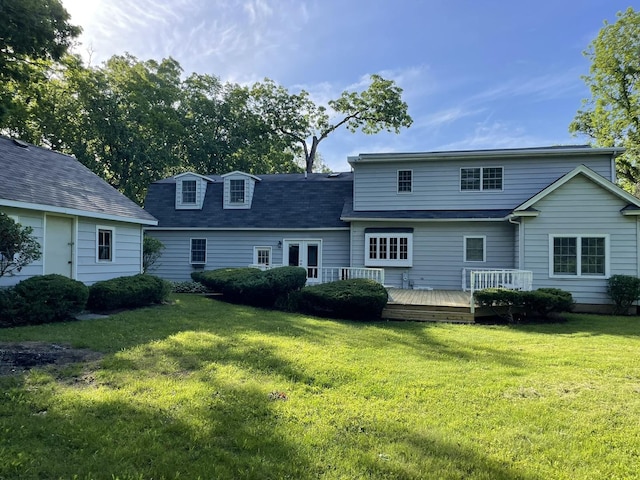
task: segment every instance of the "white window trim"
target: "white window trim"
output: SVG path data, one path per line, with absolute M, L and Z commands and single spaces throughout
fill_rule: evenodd
M 208 243 L 206 238 L 204 237 L 194 237 L 189 239 L 189 263 L 193 265 L 200 265 L 205 264 L 207 263 Z M 205 253 L 203 262 L 198 261 L 196 262 L 193 261 L 193 240 L 204 240 L 205 244 L 205 249 L 204 253 Z
M 478 235 L 474 236 L 463 236 L 463 261 L 466 263 L 485 263 L 486 261 L 487 247 L 486 236 Z M 483 240 L 483 260 L 467 260 L 467 239 L 477 239 L 479 238 Z
M 95 257 L 96 263 L 114 263 L 116 260 L 116 230 L 115 226 L 96 225 L 96 233 L 95 240 L 96 238 L 95 249 Z M 111 259 L 109 260 L 99 259 L 99 234 L 100 230 L 106 230 L 111 231 Z
M 458 180 L 459 190 L 461 193 L 474 192 L 500 192 L 504 191 L 505 178 L 504 177 L 504 166 L 494 166 L 472 167 L 460 167 Z M 462 169 L 480 169 L 480 189 L 462 189 Z M 500 189 L 484 189 L 483 187 L 484 169 L 492 169 L 501 169 L 502 173 L 502 180 Z
M 269 254 L 269 263 L 265 265 L 271 266 L 273 262 L 272 253 L 272 247 L 268 246 L 254 246 L 253 259 L 253 264 L 256 265 L 260 265 L 258 262 L 259 257 L 258 252 L 260 250 L 268 250 Z
M 564 234 L 549 234 L 549 278 L 563 278 L 570 279 L 581 278 L 590 279 L 594 278 L 599 279 L 606 279 L 610 277 L 610 238 L 609 234 L 586 234 L 582 233 L 578 234 L 574 233 L 568 233 Z M 605 238 L 605 271 L 604 275 L 583 275 L 581 271 L 581 252 L 582 238 Z M 554 274 L 554 238 L 574 238 L 578 239 L 577 246 L 577 272 L 575 275 L 567 274 Z
M 186 178 L 181 180 L 181 189 L 180 204 L 186 206 L 194 206 L 198 204 L 198 179 Z M 184 202 L 184 186 L 185 182 L 193 182 L 195 187 L 194 198 L 194 202 Z
M 396 193 L 400 195 L 409 195 L 413 193 L 413 180 L 414 178 L 412 169 L 398 169 L 396 173 Z M 410 190 L 408 191 L 400 191 L 399 186 L 400 188 L 400 177 L 399 179 L 400 172 L 410 172 L 411 176 L 411 181 Z
M 413 233 L 391 233 L 366 233 L 365 235 L 364 254 L 365 266 L 370 267 L 382 267 L 386 266 L 393 267 L 413 267 Z M 371 259 L 369 256 L 369 246 L 371 238 L 387 238 L 387 247 L 389 247 L 389 238 L 407 238 L 407 259 Z

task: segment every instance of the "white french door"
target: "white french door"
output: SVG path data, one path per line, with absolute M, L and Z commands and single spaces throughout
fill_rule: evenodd
M 290 266 L 299 266 L 305 268 L 307 272 L 307 284 L 321 283 L 321 261 L 322 253 L 321 249 L 322 245 L 321 240 L 284 240 L 283 244 L 284 254 L 284 264 Z

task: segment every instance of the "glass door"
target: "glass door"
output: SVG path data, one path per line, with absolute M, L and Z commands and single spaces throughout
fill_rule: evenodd
M 284 240 L 284 248 L 286 258 L 284 263 L 289 266 L 299 266 L 306 269 L 307 273 L 307 283 L 312 284 L 321 282 L 321 240 Z

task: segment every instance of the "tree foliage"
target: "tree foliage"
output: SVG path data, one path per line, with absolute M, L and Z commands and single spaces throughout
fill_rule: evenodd
M 12 275 L 21 271 L 23 267 L 37 260 L 41 257 L 40 245 L 32 235 L 33 231 L 31 227 L 23 227 L 4 213 L 0 212 L 0 277 Z
M 65 54 L 74 38 L 81 33 L 80 27 L 69 24 L 70 16 L 59 0 L 0 0 L 0 119 L 12 106 L 12 96 L 21 85 L 44 79 L 44 77 L 37 78 L 33 76 L 33 65 L 46 60 L 58 60 Z
M 148 273 L 158 260 L 161 256 L 163 251 L 165 248 L 164 244 L 159 240 L 155 238 L 145 235 L 143 239 L 143 246 L 142 269 L 143 273 Z
M 407 111 L 409 106 L 402 100 L 402 89 L 391 80 L 387 80 L 378 75 L 371 75 L 371 82 L 368 88 L 361 92 L 344 91 L 337 99 L 328 101 L 328 105 L 338 118 L 333 118 L 326 106 L 318 105 L 311 100 L 309 93 L 304 90 L 298 93 L 293 93 L 269 79 L 254 85 L 251 91 L 256 111 L 266 120 L 272 131 L 292 142 L 292 148 L 303 152 L 306 171 L 311 173 L 316 159 L 319 144 L 333 132 L 343 126 L 352 132 L 361 131 L 366 134 L 374 134 L 383 130 L 398 133 L 401 127 L 409 127 L 413 122 Z
M 618 13 L 616 22 L 611 24 L 607 22 L 585 52 L 591 63 L 590 74 L 583 77 L 591 92 L 591 98 L 584 100 L 581 108 L 570 126 L 570 130 L 574 133 L 580 132 L 589 135 L 598 146 L 609 147 L 619 146 L 626 148 L 626 152 L 619 158 L 617 164 L 618 174 L 624 186 L 632 191 L 637 191 L 640 183 L 640 166 L 637 161 L 640 150 L 640 13 L 630 8 L 623 12 Z

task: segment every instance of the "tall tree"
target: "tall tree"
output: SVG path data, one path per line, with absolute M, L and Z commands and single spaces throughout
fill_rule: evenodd
M 328 104 L 338 118 L 334 120 L 327 108 L 312 101 L 308 92 L 293 93 L 269 79 L 254 85 L 251 92 L 256 110 L 268 123 L 272 131 L 288 139 L 294 149 L 299 149 L 304 156 L 306 171 L 312 173 L 319 144 L 336 130 L 343 126 L 352 132 L 361 131 L 367 134 L 374 134 L 383 130 L 398 133 L 401 127 L 409 127 L 413 122 L 407 111 L 407 105 L 402 99 L 402 89 L 391 80 L 387 80 L 378 75 L 371 75 L 371 83 L 367 89 L 361 92 L 344 91 L 338 99 L 330 100 Z
M 0 0 L 0 121 L 12 106 L 12 97 L 22 84 L 44 79 L 34 77 L 31 66 L 39 61 L 58 60 L 66 53 L 72 42 L 81 32 L 80 27 L 69 24 L 70 17 L 59 0 Z
M 615 24 L 606 23 L 584 53 L 591 61 L 590 74 L 583 77 L 591 92 L 591 98 L 583 100 L 583 105 L 570 125 L 570 131 L 574 133 L 584 133 L 591 137 L 596 145 L 605 147 L 622 146 L 626 148 L 626 153 L 619 158 L 617 164 L 618 174 L 623 186 L 631 191 L 637 192 L 640 184 L 640 166 L 637 160 L 640 150 L 640 13 L 630 8 L 623 12 L 619 12 Z

